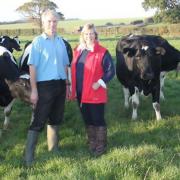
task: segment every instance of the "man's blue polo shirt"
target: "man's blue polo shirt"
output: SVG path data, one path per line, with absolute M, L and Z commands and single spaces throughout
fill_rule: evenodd
M 65 68 L 68 64 L 69 66 L 69 61 L 65 45 L 61 37 L 56 35 L 53 39 L 48 38 L 48 36 L 44 33 L 34 39 L 32 43 L 32 48 L 29 57 L 28 61 L 28 65 L 34 65 L 36 69 L 36 79 L 39 83 L 39 81 L 56 80 L 61 79 L 67 79 L 66 75 Z

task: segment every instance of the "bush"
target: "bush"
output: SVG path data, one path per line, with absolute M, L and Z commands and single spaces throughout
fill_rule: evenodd
M 136 25 L 144 23 L 143 20 L 136 20 L 129 23 L 132 25 Z
M 113 23 L 109 22 L 108 22 L 104 25 L 107 26 L 113 26 Z
M 152 17 L 148 17 L 150 18 L 146 18 L 144 21 L 145 24 L 150 24 L 154 23 L 154 21 Z

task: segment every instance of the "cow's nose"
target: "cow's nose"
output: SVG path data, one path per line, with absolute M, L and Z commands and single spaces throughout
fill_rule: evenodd
M 143 75 L 143 79 L 146 80 L 150 80 L 154 78 L 154 73 L 146 73 Z

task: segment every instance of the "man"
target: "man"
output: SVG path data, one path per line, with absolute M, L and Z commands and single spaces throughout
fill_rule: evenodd
M 31 95 L 30 99 L 32 104 L 34 108 L 33 113 L 33 117 L 29 129 L 27 138 L 27 142 L 25 152 L 25 162 L 27 166 L 31 166 L 33 162 L 34 158 L 34 153 L 38 138 L 39 132 L 43 131 L 42 130 L 47 122 L 47 142 L 49 151 L 58 151 L 58 142 L 59 140 L 58 135 L 59 125 L 63 118 L 65 100 L 66 94 L 67 72 L 69 61 L 65 45 L 61 37 L 57 35 L 58 14 L 53 10 L 48 9 L 43 13 L 42 17 L 42 21 L 44 32 L 40 35 L 35 38 L 32 43 L 32 48 L 29 57 L 28 62 L 30 73 Z

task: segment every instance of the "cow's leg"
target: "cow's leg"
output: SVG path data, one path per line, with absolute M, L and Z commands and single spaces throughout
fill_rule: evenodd
M 160 75 L 160 97 L 162 100 L 166 100 L 165 99 L 163 91 L 164 84 L 166 72 L 161 72 Z
M 160 109 L 160 105 L 159 101 L 160 97 L 160 82 L 158 82 L 156 87 L 153 89 L 152 94 L 152 99 L 153 103 L 152 104 L 155 111 L 157 121 L 158 120 L 162 119 L 161 116 Z
M 132 118 L 133 120 L 137 119 L 137 111 L 139 104 L 139 91 L 137 87 L 135 87 L 135 91 L 133 95 L 132 96 L 132 107 L 133 111 L 132 114 Z
M 176 72 L 176 76 L 177 78 L 180 71 L 180 61 L 177 66 Z
M 3 129 L 8 129 L 9 124 L 10 122 L 10 118 L 9 118 L 12 108 L 13 104 L 15 100 L 14 99 L 8 104 L 9 105 L 5 107 L 4 110 L 5 119 L 4 122 Z
M 0 139 L 2 136 L 2 130 L 0 128 Z
M 129 108 L 129 98 L 130 96 L 129 89 L 124 87 L 123 85 L 124 100 L 124 104 L 125 108 Z
M 153 107 L 155 111 L 156 115 L 156 119 L 159 120 L 161 120 L 162 119 L 160 111 L 160 104 L 158 102 L 154 102 L 156 103 L 153 103 Z

